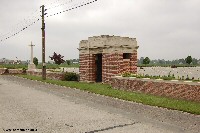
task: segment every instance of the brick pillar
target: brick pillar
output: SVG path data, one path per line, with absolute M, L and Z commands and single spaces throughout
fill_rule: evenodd
M 96 68 L 95 59 L 95 55 L 91 54 L 80 54 L 79 56 L 80 62 L 79 60 L 80 66 L 79 70 L 80 74 L 80 81 L 84 81 L 95 82 L 96 78 Z
M 135 73 L 136 75 L 137 71 L 137 51 L 135 52 L 132 54 L 131 53 L 130 66 L 130 71 L 131 73 Z
M 80 54 L 79 57 L 79 61 L 80 67 L 79 67 L 80 81 L 89 81 L 89 74 L 88 76 L 89 70 L 89 54 Z
M 107 68 L 108 70 L 108 65 L 109 59 L 108 58 L 109 54 L 104 53 L 103 55 L 102 53 L 102 82 L 106 82 L 107 80 L 107 75 L 108 71 Z
M 118 56 L 118 66 L 119 64 L 118 70 L 118 74 L 120 74 L 124 72 L 124 68 L 123 57 L 123 53 L 119 53 Z
M 89 57 L 89 80 L 87 81 L 94 82 L 96 81 L 96 60 L 95 62 L 96 55 L 92 54 L 90 54 Z

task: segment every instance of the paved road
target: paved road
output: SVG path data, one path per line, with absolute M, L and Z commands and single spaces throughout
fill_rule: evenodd
M 7 132 L 8 129 L 19 129 L 11 132 L 22 132 L 21 129 L 26 129 L 29 133 L 31 128 L 34 132 L 43 133 L 109 133 L 185 133 L 200 133 L 200 116 L 161 108 L 148 106 L 131 102 L 127 102 L 122 100 L 106 97 L 74 89 L 67 88 L 24 79 L 11 76 L 0 76 L 0 133 Z

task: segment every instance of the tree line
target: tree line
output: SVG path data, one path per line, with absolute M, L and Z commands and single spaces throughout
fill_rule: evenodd
M 138 65 L 142 65 L 142 64 L 146 65 L 150 64 L 148 65 L 200 65 L 200 59 L 192 58 L 192 56 L 187 56 L 186 58 L 178 59 L 170 61 L 170 60 L 159 59 L 157 60 L 150 60 L 150 58 L 148 57 L 142 57 L 139 59 L 138 60 Z M 74 59 L 66 60 L 66 61 L 62 58 L 65 57 L 59 54 L 56 54 L 54 51 L 53 56 L 49 56 L 50 59 L 54 61 L 54 63 L 59 65 L 63 63 L 68 64 L 66 65 L 70 65 L 72 63 L 77 63 L 77 64 L 79 63 L 79 59 Z M 36 66 L 38 65 L 38 60 L 35 56 L 33 60 L 33 61 Z
M 185 58 L 177 59 L 169 61 L 171 60 L 158 59 L 156 60 L 157 59 L 152 60 L 148 57 L 142 57 L 139 59 L 138 60 L 138 64 L 141 65 L 141 64 L 148 65 L 146 64 L 155 65 L 200 65 L 200 59 L 192 58 L 192 56 L 188 56 Z

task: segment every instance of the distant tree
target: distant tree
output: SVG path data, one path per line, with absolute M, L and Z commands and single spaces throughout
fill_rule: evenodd
M 192 57 L 190 56 L 188 56 L 185 60 L 187 64 L 191 64 L 192 60 Z
M 172 65 L 177 64 L 179 64 L 179 62 L 176 58 L 176 60 L 172 60 Z
M 195 65 L 199 64 L 198 63 L 198 60 L 195 58 L 192 59 L 192 64 Z
M 150 59 L 147 57 L 145 57 L 144 61 L 143 59 L 143 64 L 149 64 L 150 63 Z
M 38 60 L 35 56 L 33 59 L 33 63 L 37 66 L 38 64 Z
M 151 59 L 150 64 L 155 64 L 153 65 L 158 64 L 158 60 L 152 60 Z M 142 63 L 143 63 L 143 62 L 142 61 Z
M 138 62 L 140 64 L 142 64 L 144 59 L 144 57 L 141 57 Z
M 197 59 L 197 64 L 200 64 L 200 58 L 198 61 Z
M 67 65 L 70 65 L 71 63 L 71 61 L 70 60 L 66 60 Z
M 172 64 L 171 61 L 168 60 L 167 59 L 166 64 L 170 65 L 168 64 Z
M 185 58 L 184 60 L 183 58 L 178 60 L 178 64 L 186 64 Z
M 162 59 L 158 59 L 158 63 L 161 64 L 166 64 L 164 59 L 160 60 Z
M 52 57 L 49 56 L 51 60 L 54 60 L 55 64 L 61 65 L 59 64 L 66 62 L 61 58 L 65 57 L 59 54 L 56 54 L 55 51 Z

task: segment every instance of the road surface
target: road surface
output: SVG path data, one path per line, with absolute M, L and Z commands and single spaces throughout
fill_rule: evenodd
M 19 132 L 54 133 L 127 133 L 200 133 L 200 116 L 161 108 L 144 105 L 132 102 L 128 102 L 121 100 L 81 91 L 77 89 L 62 87 L 45 83 L 25 79 L 12 76 L 4 76 L 0 76 L 0 133 L 13 132 Z

